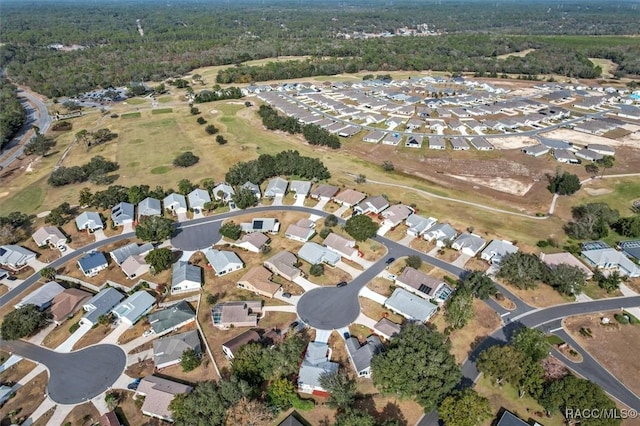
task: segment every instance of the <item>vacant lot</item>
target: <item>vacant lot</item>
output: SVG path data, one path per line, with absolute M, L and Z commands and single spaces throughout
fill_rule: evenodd
M 19 424 L 26 420 L 44 400 L 45 390 L 48 379 L 47 371 L 41 373 L 23 387 L 16 392 L 15 396 L 5 403 L 0 410 L 0 420 L 3 424 Z M 4 420 L 9 418 L 13 419 L 8 422 Z M 9 417 L 9 413 L 15 413 L 13 416 Z
M 76 426 L 92 425 L 99 421 L 100 416 L 99 412 L 91 402 L 87 402 L 80 405 L 75 406 L 71 412 L 67 416 L 64 420 L 62 424 L 70 424 Z

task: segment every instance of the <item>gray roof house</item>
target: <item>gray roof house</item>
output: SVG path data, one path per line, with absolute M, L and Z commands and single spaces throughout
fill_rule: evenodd
M 189 304 L 183 300 L 164 309 L 151 313 L 146 317 L 155 335 L 160 336 L 176 330 L 190 323 L 195 321 L 195 313 Z
M 88 230 L 89 232 L 93 232 L 96 230 L 104 228 L 102 220 L 98 212 L 83 212 L 75 219 L 76 225 L 78 230 Z
M 117 305 L 120 301 L 124 299 L 124 295 L 114 288 L 108 287 L 99 292 L 83 305 L 83 308 L 86 313 L 80 321 L 81 324 L 87 324 L 92 326 L 98 323 L 100 317 L 109 313 L 113 307 Z
M 190 265 L 188 262 L 182 261 L 178 261 L 173 265 L 172 274 L 171 293 L 174 294 L 196 291 L 200 290 L 202 282 L 202 271 L 200 267 L 194 265 Z
M 262 248 L 269 242 L 269 237 L 259 232 L 244 234 L 240 239 L 233 243 L 234 246 L 239 247 L 251 252 L 259 253 Z
M 304 198 L 308 195 L 312 185 L 310 181 L 293 180 L 289 187 L 290 192 L 295 192 L 295 198 Z
M 225 183 L 221 183 L 212 188 L 212 193 L 215 200 L 221 200 L 225 202 L 229 202 L 235 194 L 234 188 Z
M 499 265 L 504 257 L 508 254 L 515 253 L 518 251 L 518 248 L 510 242 L 505 240 L 492 240 L 484 249 L 481 254 L 480 258 L 487 261 L 492 264 Z
M 381 336 L 388 340 L 390 340 L 395 336 L 399 334 L 401 330 L 401 325 L 393 322 L 386 318 L 383 318 L 375 324 L 373 328 L 376 333 Z
M 65 290 L 61 285 L 53 281 L 51 281 L 46 283 L 36 290 L 23 298 L 20 302 L 15 305 L 15 308 L 18 309 L 29 304 L 34 305 L 41 311 L 47 308 L 51 305 L 54 298 Z
M 240 334 L 227 341 L 222 344 L 222 349 L 224 354 L 227 359 L 232 360 L 239 349 L 243 346 L 247 344 L 256 342 L 260 342 L 261 339 L 259 334 L 254 330 L 248 330 Z
M 425 322 L 436 312 L 437 308 L 434 304 L 418 296 L 400 288 L 396 288 L 393 293 L 385 302 L 384 306 L 410 320 L 414 321 Z
M 338 193 L 339 189 L 338 187 L 326 184 L 319 184 L 310 194 L 311 198 L 322 200 L 329 200 L 333 197 Z
M 317 342 L 310 342 L 307 347 L 304 359 L 300 367 L 298 377 L 298 392 L 312 394 L 318 392 L 327 392 L 320 384 L 320 377 L 325 374 L 330 374 L 336 372 L 340 364 L 330 361 L 332 352 L 329 348 L 327 343 Z
M 314 228 L 309 226 L 305 226 L 304 219 L 297 223 L 291 224 L 288 226 L 285 232 L 285 237 L 293 240 L 301 242 L 305 242 L 312 238 L 316 233 Z
M 399 286 L 422 297 L 425 297 L 429 299 L 434 299 L 439 302 L 445 301 L 449 296 L 451 294 L 452 290 L 444 281 L 434 278 L 419 271 L 411 267 L 405 267 L 400 275 L 396 278 L 395 283 Z
M 164 208 L 170 211 L 174 214 L 187 213 L 187 205 L 186 198 L 181 194 L 176 193 L 172 193 L 167 196 L 163 199 Z
M 354 260 L 356 258 L 360 256 L 360 251 L 356 248 L 356 244 L 355 240 L 348 239 L 336 233 L 331 232 L 323 241 L 324 246 L 340 255 L 350 260 Z
M 452 248 L 461 252 L 469 256 L 474 256 L 485 246 L 486 242 L 483 238 L 475 234 L 466 232 L 461 234 L 454 240 L 452 244 Z
M 133 256 L 145 254 L 154 249 L 152 243 L 138 244 L 134 242 L 116 249 L 111 252 L 110 251 L 110 255 L 115 262 L 120 266 L 128 257 Z
M 259 186 L 248 181 L 242 185 L 242 189 L 243 188 L 251 190 L 254 195 L 259 199 L 261 198 L 261 191 Z
M 291 281 L 300 276 L 301 272 L 298 268 L 294 266 L 298 261 L 297 257 L 289 251 L 282 251 L 264 261 L 264 266 L 273 273 L 281 276 Z
M 0 264 L 14 270 L 18 270 L 27 265 L 27 263 L 35 259 L 36 257 L 36 253 L 17 245 L 4 245 L 0 247 Z
M 91 252 L 86 255 L 78 260 L 78 264 L 81 270 L 85 276 L 90 277 L 96 276 L 99 272 L 107 268 L 108 264 L 106 256 L 101 252 Z
M 416 236 L 416 237 L 420 236 L 437 223 L 437 219 L 432 217 L 426 218 L 413 213 L 406 218 L 405 223 L 408 227 L 407 232 L 408 235 Z
M 373 197 L 368 197 L 362 201 L 354 207 L 354 212 L 361 214 L 373 213 L 376 214 L 380 213 L 384 210 L 390 206 L 388 200 L 381 196 L 371 196 Z
M 144 415 L 157 418 L 171 422 L 173 422 L 173 418 L 169 406 L 174 397 L 179 394 L 191 393 L 192 387 L 187 385 L 152 375 L 150 375 L 141 380 L 136 391 L 136 396 L 141 395 L 145 397 L 142 405 L 140 409 Z
M 111 312 L 121 321 L 132 326 L 147 313 L 152 309 L 156 301 L 155 297 L 151 296 L 147 291 L 138 291 L 130 296 L 112 309 Z
M 412 214 L 414 210 L 411 208 L 402 204 L 396 204 L 391 206 L 381 213 L 384 219 L 383 224 L 387 226 L 394 227 L 399 225 Z
M 322 263 L 326 263 L 334 267 L 341 259 L 341 255 L 325 247 L 313 242 L 306 242 L 298 252 L 299 257 L 313 265 Z
M 212 317 L 213 326 L 223 329 L 227 329 L 231 327 L 256 327 L 259 318 L 262 314 L 262 300 L 255 300 L 253 301 L 230 301 L 214 305 L 211 311 Z
M 272 218 L 255 218 L 249 223 L 240 223 L 243 232 L 248 233 L 259 232 L 276 233 L 279 231 L 280 225 L 278 219 Z
M 45 226 L 39 228 L 32 236 L 33 239 L 38 246 L 41 247 L 49 245 L 58 248 L 65 248 L 66 244 L 66 236 L 60 231 L 58 227 L 52 226 Z
M 640 261 L 640 240 L 629 240 L 625 241 L 621 241 L 617 246 L 629 257 L 635 258 L 635 259 Z
M 434 226 L 424 233 L 424 238 L 428 241 L 436 240 L 436 245 L 439 247 L 445 246 L 448 241 L 452 242 L 455 238 L 458 232 L 447 223 L 442 223 Z
M 352 207 L 356 205 L 361 201 L 366 198 L 366 194 L 348 188 L 339 193 L 332 198 L 335 202 L 344 206 Z
M 611 248 L 601 248 L 603 249 L 587 250 L 583 250 L 582 255 L 590 266 L 605 270 L 616 270 L 623 276 L 627 276 L 631 278 L 638 277 L 640 276 L 640 267 L 631 261 L 624 253 Z
M 534 157 L 538 157 L 542 156 L 546 154 L 550 151 L 550 147 L 540 144 L 536 144 L 538 145 L 534 145 L 526 147 L 522 149 L 522 152 L 526 154 Z
M 371 378 L 371 363 L 373 356 L 383 351 L 384 347 L 379 337 L 375 335 L 371 335 L 367 339 L 366 343 L 361 346 L 357 338 L 352 336 L 346 339 L 346 347 L 351 363 L 359 377 Z
M 188 199 L 189 207 L 195 211 L 195 212 L 199 212 L 203 209 L 205 204 L 211 202 L 210 194 L 205 190 L 200 188 L 196 188 L 187 195 Z
M 134 205 L 126 202 L 121 202 L 112 208 L 111 213 L 111 218 L 113 222 L 114 226 L 121 226 L 127 224 L 133 223 L 135 218 L 134 209 Z
M 245 266 L 243 262 L 234 251 L 221 251 L 214 249 L 207 249 L 204 253 L 207 260 L 215 272 L 216 276 L 222 276 L 241 269 Z
M 585 275 L 587 279 L 591 279 L 593 276 L 593 272 L 581 261 L 572 254 L 568 252 L 563 252 L 559 253 L 555 253 L 551 254 L 540 253 L 539 257 L 548 267 L 552 269 L 556 267 L 561 264 L 563 264 L 575 267 L 581 270 Z
M 265 197 L 269 197 L 284 196 L 286 193 L 287 188 L 289 184 L 287 180 L 279 177 L 275 177 L 269 181 L 266 188 L 264 193 Z
M 575 152 L 575 156 L 580 159 L 594 162 L 600 160 L 604 157 L 603 155 L 591 150 L 584 148 L 583 148 Z
M 138 221 L 143 217 L 148 216 L 160 216 L 162 213 L 161 203 L 160 200 L 151 197 L 147 197 L 138 204 Z
M 183 353 L 189 349 L 194 350 L 197 354 L 201 354 L 201 343 L 197 330 L 193 330 L 159 339 L 153 341 L 153 358 L 156 369 L 162 369 L 177 364 L 181 361 Z

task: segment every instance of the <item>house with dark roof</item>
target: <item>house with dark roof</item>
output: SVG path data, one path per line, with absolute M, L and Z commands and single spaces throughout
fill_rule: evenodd
M 343 206 L 352 207 L 356 205 L 361 201 L 366 198 L 366 194 L 361 192 L 350 189 L 346 189 L 332 198 L 337 203 Z
M 339 189 L 338 187 L 326 184 L 320 184 L 310 193 L 310 197 L 319 200 L 329 200 L 333 197 L 338 193 Z
M 175 331 L 182 327 L 195 321 L 195 313 L 189 304 L 189 303 L 183 300 L 164 309 L 148 314 L 147 319 L 155 335 L 160 336 Z
M 280 423 L 276 426 L 306 426 L 307 423 L 302 423 L 298 418 L 299 414 L 295 411 L 290 414 Z
M 640 239 L 638 240 L 632 240 L 622 241 L 618 243 L 618 248 L 620 248 L 624 254 L 631 258 L 635 258 L 638 261 L 640 261 Z
M 113 225 L 117 227 L 133 223 L 135 218 L 134 211 L 134 205 L 130 203 L 126 202 L 119 203 L 111 209 L 111 218 L 113 222 Z
M 153 216 L 158 216 L 162 215 L 161 201 L 157 199 L 151 197 L 147 197 L 138 204 L 138 221 L 144 217 Z
M 301 275 L 301 270 L 294 266 L 298 261 L 297 257 L 289 251 L 281 251 L 264 261 L 264 266 L 274 274 L 279 275 L 288 280 L 292 281 L 296 278 Z
M 352 336 L 346 339 L 346 346 L 350 361 L 358 377 L 371 378 L 371 363 L 373 356 L 383 351 L 384 347 L 379 337 L 375 335 L 372 335 L 367 338 L 365 345 L 360 345 L 360 343 L 356 337 Z
M 390 340 L 401 332 L 401 325 L 395 323 L 391 321 L 385 317 L 381 319 L 375 324 L 373 328 L 376 333 L 377 334 L 388 340 Z
M 529 423 L 521 419 L 512 413 L 506 410 L 504 410 L 498 421 L 494 424 L 497 426 L 530 426 Z
M 101 416 L 99 419 L 99 426 L 121 426 L 121 424 L 115 412 L 116 411 L 109 411 Z
M 83 308 L 86 313 L 80 321 L 80 325 L 85 324 L 92 326 L 99 322 L 100 317 L 108 315 L 112 308 L 116 306 L 125 296 L 113 287 L 107 287 L 99 292 L 83 305 Z
M 436 279 L 417 270 L 411 267 L 405 267 L 400 275 L 395 280 L 395 284 L 422 297 L 429 299 L 434 299 L 434 301 L 441 302 L 445 301 L 453 291 L 443 280 Z
M 251 233 L 245 234 L 238 240 L 231 245 L 239 247 L 251 252 L 259 253 L 265 245 L 267 245 L 270 240 L 267 236 L 263 234 L 258 232 Z
M 254 330 L 248 330 L 228 340 L 222 344 L 222 350 L 226 358 L 233 361 L 235 355 L 239 349 L 247 344 L 260 342 L 261 338 L 259 334 Z
M 389 207 L 389 203 L 387 199 L 381 196 L 372 196 L 366 198 L 354 207 L 354 213 L 359 214 L 370 214 L 368 213 L 376 214 L 380 213 Z
M 74 315 L 92 296 L 92 294 L 83 290 L 76 288 L 70 288 L 64 290 L 53 298 L 51 305 L 51 313 L 53 321 L 57 324 L 64 322 L 68 318 Z
M 177 261 L 172 268 L 171 294 L 177 294 L 196 291 L 200 290 L 202 283 L 202 269 L 198 266 L 189 264 L 188 262 L 182 261 Z
M 107 268 L 108 264 L 107 259 L 103 253 L 95 251 L 97 252 L 91 252 L 79 259 L 77 263 L 78 263 L 80 269 L 86 277 L 91 277 L 96 276 L 99 272 Z
M 192 350 L 199 355 L 201 354 L 201 343 L 197 330 L 193 330 L 159 339 L 153 340 L 153 358 L 156 370 L 162 369 L 180 363 L 184 352 L 187 350 Z

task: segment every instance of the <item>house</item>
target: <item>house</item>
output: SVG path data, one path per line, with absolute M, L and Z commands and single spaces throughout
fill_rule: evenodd
M 221 329 L 227 329 L 231 327 L 253 327 L 257 326 L 258 319 L 262 316 L 262 303 L 259 299 L 255 301 L 234 301 L 226 302 L 214 305 L 211 311 L 213 325 Z
M 312 265 L 324 263 L 334 266 L 341 260 L 341 255 L 325 247 L 313 242 L 306 242 L 298 252 L 298 256 Z
M 300 416 L 295 410 L 290 414 L 281 422 L 276 426 L 304 426 L 308 424 L 309 424 L 306 420 L 304 423 L 297 418 L 300 417 Z
M 146 317 L 155 335 L 160 336 L 175 331 L 182 327 L 195 321 L 196 316 L 194 311 L 189 304 L 189 303 L 183 300 L 164 309 L 151 313 Z
M 389 203 L 387 199 L 382 196 L 370 196 L 365 199 L 358 204 L 354 208 L 354 214 L 379 214 L 384 210 L 389 207 Z
M 386 318 L 383 318 L 375 324 L 373 328 L 376 333 L 386 339 L 390 340 L 401 332 L 401 325 L 393 322 Z
M 361 256 L 360 251 L 356 248 L 356 244 L 355 240 L 347 239 L 336 233 L 331 232 L 324 240 L 323 243 L 325 247 L 343 257 L 349 260 L 353 260 Z
M 452 242 L 455 238 L 458 232 L 448 224 L 444 223 L 435 225 L 426 232 L 425 231 L 424 236 L 425 240 L 429 241 L 436 240 L 436 244 L 439 248 L 445 246 L 448 242 Z
M 196 188 L 187 195 L 189 206 L 195 213 L 200 213 L 204 208 L 206 204 L 212 202 L 208 191 L 200 188 Z
M 260 336 L 257 331 L 251 330 L 247 330 L 222 344 L 222 349 L 225 356 L 228 360 L 233 360 L 235 355 L 240 348 L 245 345 L 251 343 L 256 343 L 261 341 Z
M 176 364 L 180 363 L 184 352 L 187 350 L 192 350 L 199 355 L 202 353 L 200 340 L 197 329 L 158 339 L 153 341 L 153 357 L 155 368 L 159 370 Z
M 323 201 L 327 201 L 331 199 L 336 195 L 339 190 L 338 187 L 326 184 L 320 184 L 310 193 L 310 197 L 319 200 Z
M 171 294 L 178 294 L 199 291 L 202 283 L 202 269 L 198 266 L 189 264 L 188 262 L 183 261 L 179 261 L 173 264 L 172 271 Z
M 57 324 L 63 322 L 74 314 L 78 310 L 92 297 L 91 293 L 75 288 L 70 288 L 64 290 L 53 298 L 51 305 L 51 312 L 53 321 Z
M 295 192 L 295 198 L 297 199 L 302 198 L 306 198 L 312 186 L 311 182 L 307 181 L 293 180 L 289 187 L 290 192 Z
M 366 198 L 366 194 L 361 192 L 350 189 L 346 189 L 338 194 L 339 195 L 334 196 L 333 200 L 337 203 L 343 206 L 352 207 L 356 205 Z
M 585 148 L 578 150 L 574 155 L 578 158 L 583 160 L 590 161 L 594 162 L 602 159 L 603 155 Z
M 248 189 L 255 195 L 257 199 L 261 199 L 261 191 L 259 186 L 248 181 L 242 185 L 242 188 L 247 189 Z
M 232 198 L 235 194 L 235 190 L 229 185 L 225 183 L 220 183 L 213 188 L 211 192 L 212 192 L 213 196 L 216 201 L 222 201 L 228 203 Z
M 116 411 L 109 411 L 101 416 L 99 419 L 99 426 L 121 426 L 121 424 L 115 412 Z
M 383 351 L 384 347 L 379 337 L 375 335 L 372 335 L 367 338 L 365 345 L 361 345 L 358 339 L 352 336 L 346 339 L 346 346 L 350 361 L 358 377 L 371 378 L 371 363 L 373 356 Z
M 423 121 L 415 118 L 412 118 L 407 121 L 406 126 L 407 130 L 411 131 L 416 130 L 421 128 L 424 123 Z
M 485 246 L 486 242 L 483 238 L 475 234 L 466 232 L 459 235 L 453 242 L 451 247 L 455 250 L 460 251 L 464 254 L 470 256 L 474 256 Z
M 245 234 L 238 240 L 232 245 L 239 247 L 251 252 L 259 253 L 265 245 L 267 245 L 270 239 L 265 235 L 258 232 L 253 233 Z
M 111 311 L 116 318 L 126 324 L 132 326 L 141 318 L 151 310 L 156 301 L 155 297 L 151 296 L 147 291 L 137 291 L 112 309 Z
M 66 242 L 67 238 L 57 227 L 53 226 L 45 226 L 39 228 L 32 236 L 36 244 L 40 247 L 49 246 L 57 248 L 62 251 L 66 250 Z
M 593 272 L 582 262 L 572 254 L 567 252 L 563 252 L 559 253 L 555 253 L 551 254 L 540 253 L 540 258 L 548 267 L 553 269 L 560 264 L 563 264 L 575 267 L 582 271 L 587 279 L 591 279 L 593 276 Z
M 287 180 L 279 177 L 275 177 L 269 181 L 265 190 L 264 195 L 267 197 L 272 197 L 283 196 L 286 194 L 287 188 L 289 184 Z
M 419 148 L 422 146 L 423 141 L 424 137 L 421 135 L 410 135 L 406 141 L 405 144 L 406 147 Z
M 640 108 L 637 107 L 632 105 L 624 105 L 624 104 L 619 106 L 619 110 L 616 114 L 620 117 L 632 119 L 636 120 L 640 119 Z
M 339 364 L 330 361 L 332 352 L 329 348 L 327 343 L 319 342 L 310 342 L 307 347 L 306 353 L 298 373 L 298 391 L 302 393 L 326 395 L 328 391 L 320 385 L 320 376 L 338 372 Z
M 559 162 L 567 164 L 578 164 L 581 162 L 575 156 L 573 152 L 563 149 L 554 149 L 553 154 L 554 158 Z
M 504 257 L 508 254 L 515 253 L 518 251 L 518 248 L 510 242 L 505 240 L 492 240 L 484 249 L 481 254 L 480 258 L 495 265 L 499 265 Z
M 441 302 L 446 300 L 452 292 L 452 289 L 444 282 L 442 280 L 436 279 L 417 270 L 411 267 L 405 267 L 400 275 L 395 279 L 395 284 L 422 297 L 426 297 L 428 299 L 435 299 L 435 301 Z
M 495 424 L 495 426 L 530 426 L 529 423 L 521 419 L 512 413 L 506 410 L 504 410 L 499 420 Z M 540 425 L 537 422 L 536 425 Z
M 425 218 L 414 213 L 412 213 L 406 218 L 405 223 L 408 227 L 407 234 L 417 237 L 423 235 L 426 231 L 432 227 L 437 223 L 437 219 L 433 218 L 434 217 Z
M 402 134 L 393 132 L 388 132 L 385 136 L 382 141 L 382 144 L 396 146 L 399 144 L 402 138 Z
M 134 209 L 134 205 L 130 203 L 125 202 L 121 202 L 114 206 L 111 210 L 111 218 L 113 222 L 113 225 L 117 227 L 133 223 L 135 218 Z
M 301 272 L 295 265 L 297 264 L 298 260 L 296 256 L 290 252 L 286 251 L 281 251 L 264 262 L 264 266 L 274 274 L 279 275 L 288 280 L 291 281 L 300 276 Z
M 147 197 L 138 204 L 138 220 L 140 220 L 144 217 L 153 216 L 161 216 L 162 214 L 161 201 L 157 199 L 151 197 Z
M 412 293 L 400 288 L 396 288 L 393 293 L 385 302 L 384 306 L 396 313 L 412 321 L 425 322 L 436 312 L 437 308 L 434 304 Z
M 607 145 L 599 144 L 589 144 L 588 146 L 587 144 L 587 149 L 593 152 L 600 154 L 604 156 L 615 156 L 615 149 Z
M 235 252 L 231 251 L 220 251 L 213 249 L 208 249 L 204 251 L 204 253 L 207 260 L 215 272 L 216 276 L 223 276 L 229 273 L 242 269 L 244 266 L 243 262 Z
M 304 243 L 310 239 L 314 236 L 316 232 L 315 232 L 314 228 L 306 226 L 301 226 L 297 224 L 290 224 L 285 232 L 285 237 L 290 239 Z
M 377 143 L 385 137 L 386 133 L 380 130 L 372 130 L 364 136 L 362 140 L 365 142 L 372 143 Z
M 111 257 L 118 265 L 122 265 L 125 260 L 131 256 L 144 255 L 153 249 L 152 243 L 138 244 L 134 242 L 118 248 L 110 252 Z
M 272 281 L 271 282 L 272 272 L 262 266 L 255 266 L 249 270 L 246 274 L 239 279 L 237 283 L 237 288 L 245 289 L 259 295 L 271 298 L 273 298 L 276 293 L 282 286 Z
M 490 143 L 485 138 L 481 137 L 474 137 L 469 139 L 471 144 L 476 150 L 481 151 L 486 151 L 493 150 L 494 146 Z
M 97 212 L 82 212 L 75 220 L 77 228 L 79 231 L 86 230 L 91 233 L 104 228 L 102 220 L 100 216 Z
M 122 271 L 128 279 L 133 279 L 145 274 L 150 271 L 150 266 L 145 260 L 145 256 L 141 255 L 134 255 L 128 257 L 120 266 Z
M 187 203 L 185 197 L 182 195 L 177 193 L 173 193 L 165 197 L 163 201 L 164 208 L 169 211 L 174 215 L 182 214 L 187 213 Z
M 12 270 L 16 271 L 26 266 L 28 262 L 36 259 L 36 253 L 17 245 L 4 245 L 0 247 L 0 264 Z
M 622 241 L 618 243 L 618 247 L 629 257 L 640 261 L 640 240 L 628 240 L 626 241 Z
M 191 392 L 192 387 L 187 385 L 156 376 L 150 375 L 141 380 L 136 391 L 136 396 L 144 396 L 144 401 L 140 409 L 144 415 L 157 418 L 171 422 L 173 422 L 172 414 L 169 408 L 170 403 L 176 395 L 183 394 Z
M 450 137 L 450 142 L 454 151 L 458 151 L 469 150 L 470 148 L 469 144 L 466 141 L 466 140 L 460 137 L 452 137 L 451 139 Z
M 22 300 L 15 305 L 16 310 L 28 305 L 34 305 L 38 310 L 43 311 L 51 305 L 55 297 L 62 293 L 65 289 L 61 285 L 53 281 L 51 281 L 46 283 L 36 290 L 23 298 Z
M 428 141 L 428 145 L 429 149 L 436 150 L 445 150 L 446 148 L 446 143 L 444 138 L 435 136 L 434 137 L 430 137 Z
M 528 155 L 535 157 L 540 157 L 546 154 L 550 151 L 550 148 L 544 145 L 540 144 L 531 146 L 522 149 L 522 152 Z
M 108 287 L 99 292 L 83 305 L 83 308 L 86 313 L 80 321 L 80 325 L 85 324 L 92 326 L 97 324 L 101 317 L 108 315 L 112 308 L 116 306 L 124 297 L 124 295 L 114 288 Z
M 413 213 L 413 209 L 407 206 L 400 204 L 396 204 L 383 211 L 382 215 L 384 219 L 383 224 L 392 228 L 400 224 L 406 219 Z
M 81 270 L 85 276 L 90 277 L 96 276 L 99 272 L 107 268 L 108 266 L 107 258 L 105 256 L 102 252 L 91 252 L 86 255 L 78 260 L 78 264 Z
M 260 233 L 264 232 L 276 234 L 279 230 L 280 226 L 278 219 L 270 218 L 257 218 L 248 223 L 240 223 L 243 232 L 248 233 L 258 232 Z
M 638 277 L 640 276 L 640 267 L 631 261 L 624 253 L 611 248 L 601 248 L 603 249 L 587 250 L 583 250 L 582 255 L 590 266 L 598 268 L 605 271 L 611 271 L 616 270 L 623 276 L 627 276 L 631 278 Z

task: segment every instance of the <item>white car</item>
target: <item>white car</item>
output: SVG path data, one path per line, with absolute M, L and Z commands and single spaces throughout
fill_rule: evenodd
M 147 337 L 155 333 L 154 332 L 152 329 L 149 329 L 144 332 L 142 336 L 145 337 Z

